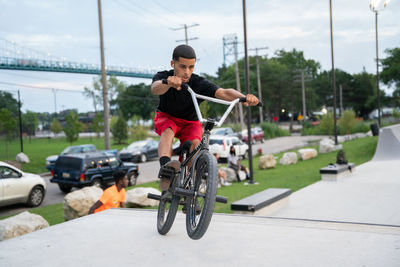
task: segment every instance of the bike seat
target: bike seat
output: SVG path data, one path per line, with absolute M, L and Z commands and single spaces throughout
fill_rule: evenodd
M 181 156 L 185 153 L 190 152 L 191 144 L 192 146 L 192 141 L 188 140 L 189 141 L 186 141 L 180 146 L 174 149 L 173 150 L 173 154 L 180 156 Z

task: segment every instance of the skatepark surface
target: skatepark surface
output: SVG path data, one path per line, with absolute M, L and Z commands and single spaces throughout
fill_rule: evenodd
M 153 210 L 125 209 L 113 209 L 60 224 L 22 236 L 0 242 L 0 266 L 177 266 L 400 266 L 400 125 L 381 129 L 377 149 L 373 160 L 357 167 L 354 173 L 338 181 L 321 181 L 300 190 L 291 195 L 287 206 L 266 217 L 239 215 L 214 214 L 207 232 L 201 240 L 193 241 L 186 235 L 185 216 L 179 212 L 171 231 L 165 236 L 159 235 L 156 229 L 157 212 Z

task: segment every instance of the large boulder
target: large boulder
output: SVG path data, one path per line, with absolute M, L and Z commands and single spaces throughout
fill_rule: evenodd
M 238 182 L 235 171 L 232 168 L 224 167 L 219 168 L 219 169 L 226 172 L 227 176 L 227 181 L 230 182 Z M 241 181 L 245 180 L 246 178 L 246 174 L 245 172 L 240 170 L 239 173 L 239 177 Z
M 280 160 L 280 164 L 282 165 L 286 165 L 295 164 L 297 163 L 298 157 L 296 153 L 294 152 L 285 152 Z
M 259 169 L 264 169 L 275 168 L 276 164 L 276 161 L 273 155 L 274 154 L 268 154 L 261 156 L 259 160 Z
M 49 226 L 48 222 L 42 217 L 39 215 L 33 214 L 27 211 L 26 211 L 17 215 L 0 221 L 0 241 L 23 235 L 37 230 L 45 228 Z
M 161 195 L 160 191 L 154 188 L 146 187 L 138 187 L 131 190 L 127 191 L 126 202 L 127 205 L 131 207 L 145 207 L 152 206 L 150 207 L 158 206 L 159 201 L 152 199 L 147 198 L 148 193 L 156 194 L 157 195 Z
M 64 220 L 70 220 L 87 215 L 92 205 L 102 196 L 103 190 L 95 185 L 90 187 L 84 187 L 83 189 L 77 190 L 67 194 L 64 198 Z
M 324 154 L 322 153 L 327 153 L 338 150 L 342 149 L 342 145 L 341 144 L 335 145 L 335 142 L 332 140 L 328 138 L 325 138 L 321 140 L 319 144 L 319 153 Z
M 311 148 L 308 148 L 304 149 L 299 149 L 298 151 L 299 155 L 302 160 L 306 160 L 316 157 L 318 154 L 316 150 Z
M 19 152 L 16 156 L 16 161 L 20 163 L 29 163 L 30 161 L 27 155 L 22 152 L 20 154 Z

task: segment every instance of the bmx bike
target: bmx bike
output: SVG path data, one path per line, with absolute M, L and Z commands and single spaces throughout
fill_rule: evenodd
M 221 126 L 224 121 L 235 105 L 239 102 L 246 102 L 246 98 L 239 98 L 232 101 L 226 101 L 197 94 L 186 84 L 182 84 L 182 89 L 187 90 L 191 95 L 199 121 L 203 123 L 204 129 L 203 135 L 201 141 L 191 153 L 190 150 L 191 142 L 187 141 L 173 152 L 178 152 L 181 160 L 181 165 L 180 169 L 172 179 L 169 189 L 160 195 L 162 196 L 149 193 L 148 198 L 159 200 L 157 219 L 157 230 L 162 235 L 167 234 L 171 228 L 176 216 L 179 205 L 183 205 L 183 211 L 186 212 L 186 228 L 188 236 L 195 240 L 202 238 L 208 228 L 214 210 L 215 202 L 227 203 L 226 197 L 216 195 L 218 187 L 218 175 L 217 160 L 209 151 L 209 142 L 210 132 L 214 126 Z M 229 106 L 221 118 L 218 122 L 212 119 L 203 119 L 198 103 L 196 98 L 227 105 Z

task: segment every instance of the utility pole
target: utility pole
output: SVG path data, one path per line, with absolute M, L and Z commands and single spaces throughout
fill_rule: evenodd
M 237 34 L 228 34 L 223 37 L 223 61 L 224 66 L 230 65 L 233 63 L 235 64 L 236 90 L 240 92 L 241 92 L 241 88 L 239 71 L 238 60 L 238 39 L 236 35 Z M 235 119 L 236 123 L 240 123 L 242 130 L 245 126 L 243 116 L 243 109 L 242 105 L 235 105 Z M 233 62 L 230 56 L 234 55 Z
M 305 89 L 305 83 L 304 74 L 304 70 L 301 70 L 301 75 L 302 91 L 302 96 L 303 112 L 303 126 L 304 124 L 304 123 L 306 119 L 306 106 Z
M 257 75 L 258 93 L 258 98 L 261 102 L 262 100 L 262 95 L 261 86 L 260 75 L 259 58 L 258 51 L 261 50 L 265 50 L 269 48 L 267 47 L 259 47 L 261 48 L 248 49 L 251 50 L 255 50 L 256 52 L 256 65 Z M 261 106 L 259 108 L 259 113 L 260 123 L 262 123 L 264 121 L 263 116 L 263 110 Z
M 333 35 L 332 16 L 332 0 L 329 1 L 330 15 L 330 28 L 331 52 L 332 72 L 332 79 L 333 99 L 333 111 L 334 129 L 335 145 L 338 145 L 337 135 L 337 131 L 336 112 L 336 104 L 337 100 L 336 93 L 336 80 L 335 76 L 334 57 L 333 39 Z
M 186 24 L 183 25 L 183 27 L 177 28 L 172 28 L 170 29 L 175 31 L 184 29 L 185 35 L 185 39 L 180 40 L 176 40 L 176 42 L 180 42 L 185 41 L 185 44 L 188 45 L 188 41 L 190 40 L 194 40 L 198 39 L 198 37 L 188 38 L 188 36 L 187 29 L 191 27 L 199 26 L 200 25 L 196 23 L 196 24 L 189 25 L 189 26 Z
M 110 149 L 110 138 L 109 131 L 110 133 L 109 116 L 109 111 L 108 94 L 107 79 L 105 66 L 104 47 L 103 35 L 102 18 L 101 4 L 101 0 L 98 0 L 98 9 L 99 23 L 100 43 L 101 61 L 102 83 L 103 90 L 102 90 L 104 110 L 103 115 L 104 113 L 104 136 L 105 148 L 106 150 Z
M 18 110 L 19 124 L 20 140 L 20 149 L 22 153 L 23 151 L 23 145 L 22 130 L 22 126 L 21 109 L 20 92 L 18 89 Z
M 339 87 L 339 92 L 340 104 L 340 108 L 339 113 L 340 111 L 339 117 L 341 117 L 343 113 L 343 105 L 342 90 L 342 84 L 340 84 Z

